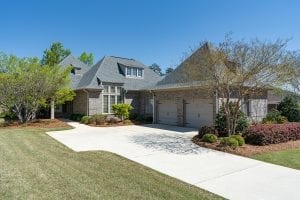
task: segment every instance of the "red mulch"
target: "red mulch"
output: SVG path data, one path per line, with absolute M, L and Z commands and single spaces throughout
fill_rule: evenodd
M 0 124 L 0 129 L 3 128 L 72 128 L 66 122 L 56 119 L 52 120 L 48 119 L 38 119 L 40 120 L 35 120 L 27 123 L 25 124 L 21 124 L 18 122 L 7 123 L 2 125 L 2 127 Z
M 300 140 L 295 141 L 291 141 L 284 143 L 274 144 L 262 146 L 258 146 L 246 144 L 236 149 L 232 149 L 228 147 L 223 147 L 219 146 L 219 142 L 215 143 L 210 143 L 202 142 L 198 137 L 194 137 L 192 140 L 194 143 L 202 147 L 204 147 L 216 150 L 230 153 L 243 156 L 247 156 L 248 157 L 253 155 L 258 154 L 276 151 L 286 150 L 291 149 L 300 148 Z

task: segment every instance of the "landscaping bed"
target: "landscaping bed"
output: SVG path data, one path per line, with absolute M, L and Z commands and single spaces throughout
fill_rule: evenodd
M 201 139 L 195 136 L 192 140 L 194 143 L 202 147 L 208 148 L 216 150 L 230 153 L 247 157 L 259 154 L 277 151 L 287 150 L 300 148 L 300 140 L 295 141 L 291 141 L 284 143 L 274 144 L 262 146 L 251 145 L 249 144 L 245 144 L 242 146 L 235 149 L 234 149 L 227 147 L 221 147 L 219 142 L 213 143 L 209 143 L 201 141 Z
M 22 124 L 16 121 L 9 122 L 5 122 L 0 124 L 0 129 L 3 128 L 58 128 L 56 127 L 65 128 L 73 128 L 70 126 L 65 122 L 58 119 L 51 120 L 49 119 L 37 119 L 24 124 Z

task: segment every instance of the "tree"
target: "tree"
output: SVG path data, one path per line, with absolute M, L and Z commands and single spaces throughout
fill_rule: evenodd
M 165 74 L 168 74 L 174 71 L 175 70 L 171 67 L 168 67 L 166 70 Z
M 69 49 L 65 49 L 62 44 L 63 43 L 57 42 L 55 42 L 50 45 L 50 48 L 45 50 L 43 56 L 41 63 L 44 65 L 53 66 L 58 64 L 65 58 L 72 53 L 71 52 Z
M 5 67 L 5 72 L 0 73 L 0 107 L 2 107 L 6 110 L 11 110 L 18 118 L 21 123 L 25 123 L 32 119 L 34 119 L 38 110 L 42 107 L 49 106 L 49 99 L 57 99 L 60 104 L 67 100 L 71 100 L 74 96 L 74 92 L 68 88 L 70 68 L 62 69 L 58 65 L 50 66 L 46 65 L 42 66 L 37 58 L 25 58 L 21 59 L 14 56 L 9 56 L 8 60 L 1 60 L 1 61 Z
M 284 116 L 289 120 L 287 121 L 294 122 L 300 122 L 300 109 L 299 104 L 300 100 L 299 96 L 294 95 L 290 95 L 286 97 L 280 102 L 280 103 L 277 108 L 281 113 Z
M 249 42 L 243 41 L 233 41 L 230 37 L 226 37 L 224 41 L 217 45 L 213 45 L 207 42 L 202 43 L 202 46 L 189 57 L 182 65 L 181 73 L 183 73 L 182 77 L 182 81 L 189 84 L 201 86 L 202 89 L 206 89 L 211 97 L 215 96 L 220 101 L 226 116 L 226 129 L 229 135 L 234 134 L 236 130 L 239 110 L 252 98 L 258 98 L 265 95 L 266 91 L 272 86 L 277 87 L 281 87 L 288 82 L 292 75 L 293 55 L 286 50 L 287 41 L 277 40 L 274 42 L 263 42 L 256 39 Z M 230 109 L 230 101 L 234 104 L 232 109 Z
M 93 64 L 94 57 L 92 53 L 88 53 L 84 52 L 78 57 L 79 60 L 86 64 L 90 66 Z
M 148 67 L 158 74 L 162 76 L 163 74 L 161 69 L 159 65 L 155 63 L 154 63 L 150 66 Z
M 294 56 L 296 57 L 295 60 L 294 71 L 294 75 L 291 80 L 290 83 L 290 84 L 294 90 L 295 93 L 300 94 L 300 57 Z

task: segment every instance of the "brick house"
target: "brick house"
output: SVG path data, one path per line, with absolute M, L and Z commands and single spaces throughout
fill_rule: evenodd
M 87 66 L 72 56 L 70 55 L 63 60 L 60 64 L 62 67 L 73 66 L 71 77 L 71 87 L 76 93 L 76 97 L 72 102 L 68 102 L 62 106 L 58 107 L 56 111 L 61 113 L 90 115 L 97 114 L 112 114 L 111 105 L 122 102 L 131 104 L 134 108 L 133 112 L 137 114 L 153 116 L 154 123 L 158 123 L 199 128 L 205 125 L 213 125 L 216 114 L 220 106 L 220 101 L 216 95 L 212 96 L 203 88 L 198 84 L 185 84 L 180 81 L 182 74 L 182 68 L 190 66 L 190 59 L 188 58 L 183 62 L 171 73 L 164 77 L 160 76 L 137 60 L 111 56 L 106 56 L 93 66 Z M 244 99 L 245 102 L 243 110 L 251 119 L 260 120 L 267 114 L 267 90 L 266 92 L 251 98 L 249 97 Z M 190 56 L 199 56 L 199 50 Z

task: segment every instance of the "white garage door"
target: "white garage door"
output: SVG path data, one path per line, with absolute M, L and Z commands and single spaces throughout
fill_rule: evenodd
M 176 101 L 167 100 L 169 101 L 160 101 L 158 104 L 158 123 L 162 124 L 177 125 L 177 106 L 175 102 Z
M 185 126 L 190 127 L 199 128 L 203 126 L 208 126 L 213 124 L 213 107 L 212 100 L 210 99 L 189 99 L 191 100 L 186 100 L 185 109 Z

